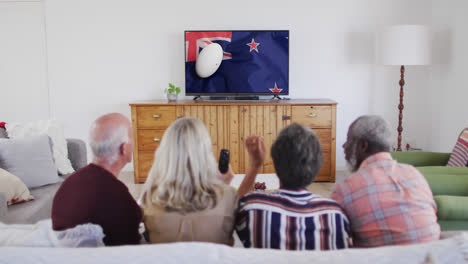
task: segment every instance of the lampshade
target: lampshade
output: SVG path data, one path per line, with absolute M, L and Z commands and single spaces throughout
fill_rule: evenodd
M 379 46 L 380 63 L 386 65 L 427 65 L 431 63 L 431 32 L 427 26 L 419 25 L 398 25 L 386 28 L 380 33 L 378 42 Z

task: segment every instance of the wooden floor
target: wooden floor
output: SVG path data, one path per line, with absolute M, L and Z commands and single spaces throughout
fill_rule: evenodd
M 135 184 L 134 182 L 133 171 L 125 171 L 120 173 L 119 178 L 121 181 L 125 183 L 129 190 L 132 195 L 136 200 L 140 198 L 141 192 L 142 194 L 144 184 Z M 321 195 L 325 197 L 329 197 L 332 190 L 335 184 L 336 183 L 324 182 L 315 182 L 308 186 L 308 189 L 313 193 Z M 336 176 L 337 182 L 341 182 L 345 177 L 344 172 L 337 172 Z

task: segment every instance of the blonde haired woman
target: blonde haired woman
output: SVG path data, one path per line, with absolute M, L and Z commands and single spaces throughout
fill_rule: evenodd
M 228 185 L 233 176 L 231 169 L 226 175 L 220 175 L 212 151 L 212 145 L 207 129 L 199 119 L 188 117 L 177 119 L 166 131 L 160 145 L 156 151 L 154 162 L 147 179 L 141 199 L 144 215 L 143 220 L 151 243 L 162 243 L 182 241 L 194 241 L 211 242 L 232 245 L 233 241 L 232 235 L 234 226 L 238 200 L 238 193 Z M 249 149 L 249 153 L 254 163 L 262 163 L 265 156 L 263 141 L 257 137 L 253 137 L 247 142 L 256 140 Z M 257 171 L 253 168 L 247 174 L 239 189 L 239 195 L 245 194 L 253 185 Z

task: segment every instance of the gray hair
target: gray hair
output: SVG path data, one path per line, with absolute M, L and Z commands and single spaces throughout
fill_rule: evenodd
M 120 151 L 120 146 L 125 143 L 128 143 L 129 139 L 128 130 L 129 128 L 123 124 L 120 125 L 115 129 L 107 136 L 101 139 L 96 139 L 93 134 L 97 126 L 96 121 L 91 125 L 89 139 L 89 144 L 93 153 L 94 157 L 105 160 L 111 163 L 115 162 L 118 158 Z
M 391 145 L 391 139 L 392 133 L 389 128 L 389 124 L 381 117 L 376 115 L 364 115 L 355 120 L 350 128 L 350 134 L 356 139 L 366 140 L 368 142 L 370 151 L 374 153 L 380 151 L 390 151 Z
M 319 139 L 310 128 L 295 123 L 288 126 L 281 131 L 272 146 L 271 150 L 271 154 L 276 172 L 283 187 L 304 187 L 312 183 L 320 170 L 322 163 L 322 151 Z
M 220 182 L 217 178 L 217 165 L 212 150 L 212 145 L 209 133 L 201 120 L 191 117 L 183 117 L 174 122 L 165 132 L 160 145 L 156 150 L 153 164 L 145 184 L 141 199 L 144 207 L 152 204 L 156 204 L 169 211 L 175 211 L 184 213 L 198 211 L 214 207 L 217 202 L 216 190 L 220 191 Z

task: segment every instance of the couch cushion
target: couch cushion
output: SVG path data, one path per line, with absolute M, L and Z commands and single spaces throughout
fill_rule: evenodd
M 436 166 L 431 167 L 416 167 L 424 176 L 428 182 L 433 193 L 433 195 L 447 195 L 468 196 L 468 168 L 464 167 L 456 167 Z
M 422 173 L 437 175 L 467 175 L 468 177 L 468 169 L 465 167 L 457 167 L 437 166 L 427 166 L 423 167 L 415 167 Z
M 28 188 L 36 187 L 59 182 L 62 180 L 58 177 L 56 168 L 53 161 L 52 154 L 49 143 L 49 137 L 46 135 L 43 135 L 34 137 L 22 139 L 0 139 L 0 167 L 6 170 L 20 178 L 25 183 Z
M 6 128 L 9 138 L 27 138 L 38 135 L 42 134 L 46 134 L 50 137 L 52 141 L 53 151 L 53 156 L 55 160 L 55 165 L 60 174 L 64 175 L 66 174 L 73 173 L 74 171 L 70 161 L 68 158 L 68 152 L 66 140 L 64 136 L 63 128 L 57 121 L 53 120 L 41 120 L 36 122 L 24 123 L 10 123 L 6 124 Z
M 5 170 L 0 168 L 0 192 L 4 193 L 6 199 L 7 205 L 10 205 L 23 202 L 34 200 L 34 197 L 30 193 L 30 192 L 26 186 L 19 178 Z
M 445 231 L 441 233 L 446 235 L 447 231 L 464 231 L 468 230 L 468 221 L 464 220 L 439 220 L 438 222 L 440 226 L 442 231 Z M 441 238 L 442 240 L 442 235 Z
M 434 198 L 438 206 L 438 210 L 437 214 L 439 219 L 446 220 L 468 220 L 468 197 L 460 196 L 436 195 Z

